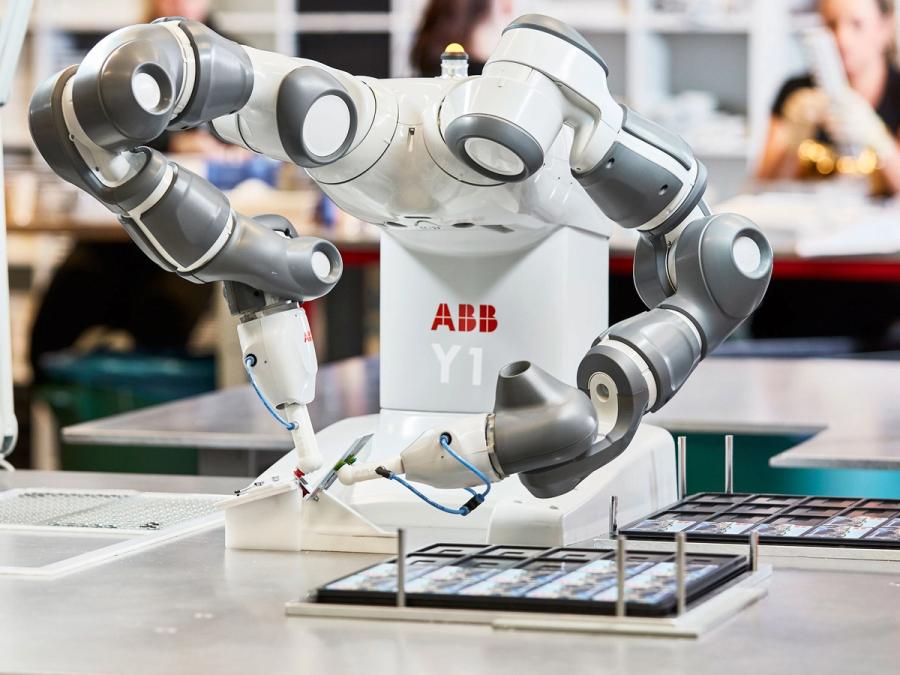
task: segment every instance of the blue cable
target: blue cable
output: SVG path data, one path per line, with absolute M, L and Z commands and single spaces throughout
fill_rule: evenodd
M 484 502 L 491 489 L 491 483 L 487 476 L 476 467 L 452 450 L 448 436 L 444 434 L 440 438 L 441 445 L 448 454 L 483 481 L 485 485 L 484 493 L 479 493 L 469 486 L 464 488 L 473 498 L 476 503 L 471 509 L 465 505 L 455 509 L 441 504 L 429 498 L 407 481 L 393 472 L 380 469 L 386 477 L 399 483 L 432 507 L 444 512 L 454 515 L 466 516 L 478 505 Z
M 478 501 L 482 501 L 487 497 L 491 490 L 491 483 L 487 476 L 476 467 L 459 455 L 450 447 L 449 438 L 445 433 L 440 438 L 441 445 L 450 455 L 466 468 L 476 475 L 479 479 L 483 481 L 485 485 L 485 491 L 479 495 L 473 495 L 482 498 Z
M 300 426 L 295 422 L 289 422 L 283 418 L 271 404 L 260 389 L 252 372 L 252 367 L 256 365 L 256 357 L 251 354 L 247 356 L 244 360 L 245 369 L 252 387 L 270 414 L 286 429 L 290 431 L 296 430 Z
M 401 484 L 418 497 L 431 506 L 439 510 L 450 514 L 463 516 L 467 515 L 470 511 L 469 507 L 464 506 L 454 509 L 443 505 L 429 498 L 407 481 L 394 473 L 390 471 L 389 478 Z

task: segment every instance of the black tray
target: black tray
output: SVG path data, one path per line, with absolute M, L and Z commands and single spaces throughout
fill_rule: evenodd
M 594 614 L 615 614 L 616 592 L 615 551 L 584 548 L 435 544 L 408 554 L 406 566 L 406 603 L 412 607 L 423 607 Z M 639 616 L 668 616 L 676 611 L 674 557 L 673 553 L 629 551 L 627 555 L 626 586 L 626 613 Z M 390 605 L 396 604 L 396 557 L 324 585 L 315 592 L 315 602 L 343 604 Z M 699 599 L 748 569 L 747 556 L 686 554 L 688 602 Z
M 629 538 L 647 540 L 673 540 L 676 532 L 683 531 L 691 541 L 747 543 L 752 531 L 759 532 L 761 543 L 860 548 L 900 548 L 900 500 L 765 494 L 700 493 L 693 495 L 618 530 Z

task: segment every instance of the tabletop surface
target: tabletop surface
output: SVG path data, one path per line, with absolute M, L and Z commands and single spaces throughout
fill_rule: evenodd
M 900 363 L 862 360 L 809 359 L 711 358 L 702 363 L 677 396 L 660 411 L 645 419 L 674 433 L 689 432 L 802 435 L 811 437 L 772 460 L 773 466 L 869 468 L 900 468 Z M 238 387 L 69 427 L 63 432 L 68 442 L 287 451 L 292 447 L 289 435 L 272 420 L 249 387 Z M 317 395 L 309 413 L 318 430 L 347 417 L 368 414 L 378 411 L 378 359 L 357 358 L 321 367 L 317 382 Z
M 776 569 L 766 597 L 699 640 L 499 631 L 478 627 L 285 617 L 284 602 L 303 597 L 309 589 L 378 560 L 377 556 L 343 554 L 233 551 L 224 549 L 224 533 L 221 528 L 171 542 L 54 580 L 0 579 L 0 672 L 135 673 L 301 673 L 391 675 L 431 673 L 511 674 L 596 672 L 650 674 L 781 673 L 799 669 L 812 673 L 895 673 L 900 653 L 899 573 L 873 573 Z M 243 479 L 223 479 L 26 472 L 0 475 L 0 488 L 54 486 L 224 492 L 241 485 Z

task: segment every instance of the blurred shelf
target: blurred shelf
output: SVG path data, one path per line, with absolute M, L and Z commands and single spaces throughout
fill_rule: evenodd
M 822 26 L 822 21 L 818 12 L 804 12 L 791 15 L 790 24 L 792 31 L 796 32 L 800 32 L 808 29 Z
M 270 34 L 275 32 L 279 27 L 277 15 L 272 12 L 227 11 L 225 12 L 216 12 L 215 17 L 217 25 L 223 32 L 231 34 Z
M 332 13 L 295 13 L 292 19 L 295 30 L 301 32 L 316 33 L 356 33 L 389 32 L 393 29 L 392 15 L 388 13 L 377 13 L 345 12 L 340 14 Z
M 559 2 L 553 4 L 552 11 L 547 10 L 553 17 L 571 25 L 578 30 L 595 33 L 612 32 L 625 32 L 629 26 L 629 17 L 625 12 L 611 8 L 596 9 L 594 3 L 586 6 L 584 2 Z
M 393 19 L 391 14 L 383 13 L 294 13 L 284 16 L 271 12 L 243 12 L 231 11 L 217 13 L 216 18 L 223 31 L 231 33 L 258 34 L 266 34 L 286 30 L 302 33 L 386 33 L 391 31 Z
M 99 18 L 95 17 L 74 17 L 54 18 L 33 20 L 30 29 L 31 31 L 44 30 L 75 33 L 104 34 L 112 32 L 130 24 L 141 23 L 142 17 L 136 20 L 130 19 L 120 20 L 114 17 Z
M 750 158 L 751 154 L 747 146 L 739 148 L 728 148 L 722 149 L 710 147 L 705 147 L 702 145 L 693 145 L 695 155 L 701 159 L 730 160 L 735 160 L 746 161 Z
M 118 0 L 114 2 L 99 0 L 73 2 L 69 0 L 37 0 L 31 21 L 32 30 L 41 29 L 86 33 L 106 33 L 131 24 L 140 23 L 146 20 L 146 3 L 141 0 Z
M 46 235 L 63 236 L 80 241 L 103 242 L 129 242 L 130 238 L 125 230 L 113 219 L 92 222 L 79 220 L 77 221 L 61 217 L 47 219 L 43 218 L 27 225 L 8 224 L 7 231 L 10 235 L 27 235 L 31 236 Z M 328 240 L 343 252 L 365 253 L 378 251 L 380 247 L 380 238 L 364 235 L 354 236 L 319 228 L 302 229 L 304 236 L 318 236 Z
M 662 12 L 650 12 L 642 26 L 649 30 L 666 34 L 733 34 L 750 33 L 753 24 L 750 13 L 721 14 L 712 14 L 702 17 L 682 13 Z
M 129 241 L 129 237 L 126 231 L 114 221 L 91 223 L 65 221 L 61 219 L 52 221 L 38 222 L 26 225 L 7 224 L 7 232 L 11 235 L 50 235 L 71 237 L 80 241 L 99 242 L 106 242 Z

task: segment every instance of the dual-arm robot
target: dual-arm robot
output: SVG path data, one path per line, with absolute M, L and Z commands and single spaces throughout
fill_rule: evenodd
M 31 129 L 39 150 L 55 172 L 110 207 L 139 247 L 160 266 L 195 282 L 223 281 L 231 310 L 242 319 L 238 331 L 250 375 L 294 434 L 299 472 L 307 474 L 322 464 L 305 406 L 312 398 L 316 363 L 302 302 L 325 295 L 339 279 L 343 263 L 333 244 L 298 235 L 280 216 L 249 217 L 233 212 L 225 196 L 206 181 L 143 146 L 166 129 L 183 129 L 207 123 L 222 140 L 303 167 L 344 210 L 386 228 L 405 227 L 397 193 L 429 210 L 415 227 L 465 230 L 487 213 L 522 220 L 547 210 L 541 200 L 550 179 L 564 185 L 552 197 L 561 201 L 590 198 L 610 220 L 640 233 L 633 278 L 649 311 L 612 326 L 595 340 L 577 368 L 577 389 L 522 360 L 500 370 L 493 412 L 459 417 L 426 432 L 392 460 L 341 466 L 338 476 L 345 483 L 401 477 L 438 487 L 469 488 L 474 498 L 456 512 L 467 513 L 482 499 L 472 488 L 516 474 L 532 495 L 550 497 L 565 493 L 627 448 L 645 412 L 658 410 L 679 390 L 698 363 L 736 329 L 759 304 L 768 285 L 773 254 L 765 238 L 749 220 L 734 214 L 711 215 L 702 201 L 706 171 L 681 139 L 614 101 L 607 88 L 607 64 L 575 30 L 548 17 L 527 14 L 509 25 L 480 78 L 446 74 L 433 80 L 380 80 L 356 77 L 315 62 L 244 48 L 191 21 L 170 19 L 120 30 L 97 44 L 81 65 L 64 70 L 38 89 L 31 106 Z M 573 138 L 563 176 L 550 151 L 564 133 Z

